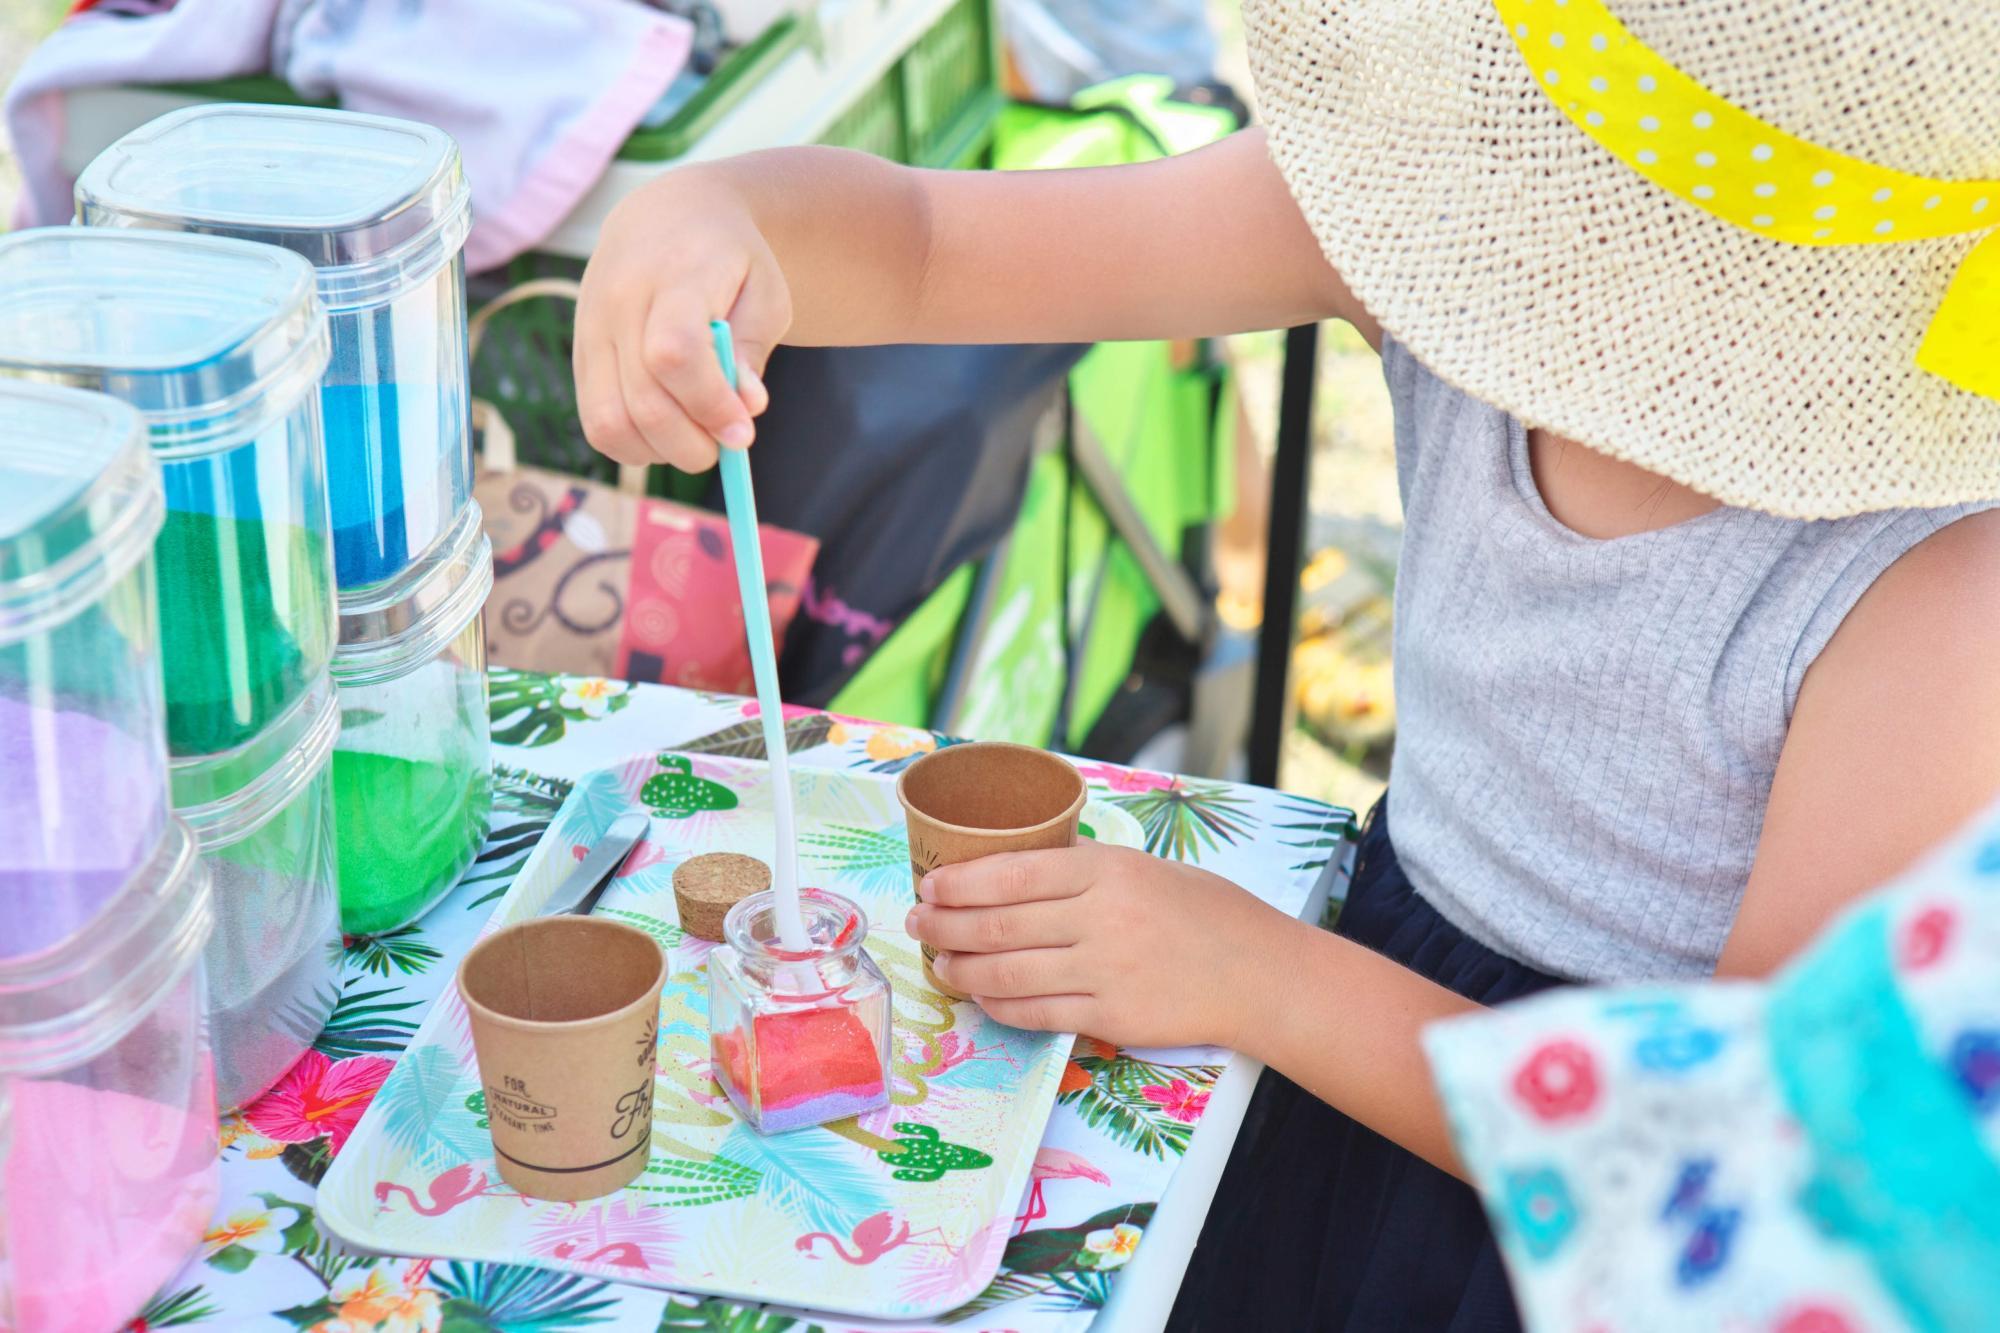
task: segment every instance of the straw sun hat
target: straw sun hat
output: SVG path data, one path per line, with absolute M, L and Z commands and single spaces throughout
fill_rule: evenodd
M 1735 504 L 1802 518 L 2000 498 L 2000 239 L 1988 239 L 2000 218 L 2000 0 L 1245 0 L 1251 57 L 1274 156 L 1329 260 L 1384 328 L 1458 387 L 1517 416 Z

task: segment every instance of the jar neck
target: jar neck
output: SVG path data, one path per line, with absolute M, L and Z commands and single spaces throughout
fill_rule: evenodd
M 827 991 L 840 990 L 851 984 L 861 973 L 858 949 L 843 949 L 838 951 L 804 957 L 790 955 L 780 956 L 765 952 L 739 954 L 740 964 L 745 974 L 764 988 L 775 992 L 807 994 L 815 984 Z
M 863 974 L 862 947 L 868 930 L 865 914 L 849 899 L 816 888 L 801 893 L 800 908 L 808 944 L 803 950 L 786 950 L 778 936 L 772 891 L 767 890 L 750 896 L 732 908 L 724 922 L 724 935 L 746 977 L 768 991 L 805 997 L 843 989 Z

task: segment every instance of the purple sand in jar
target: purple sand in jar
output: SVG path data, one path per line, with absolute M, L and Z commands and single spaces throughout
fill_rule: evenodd
M 100 719 L 82 713 L 37 707 L 0 695 L 0 829 L 7 832 L 0 840 L 0 958 L 31 954 L 55 945 L 89 922 L 154 852 L 163 826 L 165 779 L 157 750 Z

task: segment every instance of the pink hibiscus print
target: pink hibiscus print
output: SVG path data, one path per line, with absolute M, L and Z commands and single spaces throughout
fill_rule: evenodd
M 1197 1090 L 1183 1079 L 1177 1078 L 1165 1085 L 1146 1085 L 1140 1090 L 1147 1100 L 1161 1107 L 1167 1116 L 1184 1123 L 1193 1123 L 1203 1114 L 1211 1094 L 1206 1090 Z
M 337 1155 L 393 1067 L 392 1060 L 372 1055 L 333 1061 L 315 1050 L 309 1051 L 269 1092 L 242 1112 L 243 1119 L 260 1135 L 279 1143 L 305 1143 L 323 1136 L 329 1138 L 329 1152 Z
M 1078 771 L 1086 780 L 1101 783 L 1114 792 L 1131 794 L 1172 789 L 1178 780 L 1171 775 L 1101 763 L 1077 764 Z

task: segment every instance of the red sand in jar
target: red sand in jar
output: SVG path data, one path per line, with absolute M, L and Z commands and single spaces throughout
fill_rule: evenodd
M 885 1104 L 886 1092 L 875 1038 L 864 1022 L 848 1007 L 756 1016 L 753 1021 L 759 1067 L 764 1131 L 779 1131 L 841 1118 Z M 715 1045 L 722 1064 L 721 1074 L 747 1099 L 753 1084 L 746 1045 L 740 1028 L 716 1034 Z

